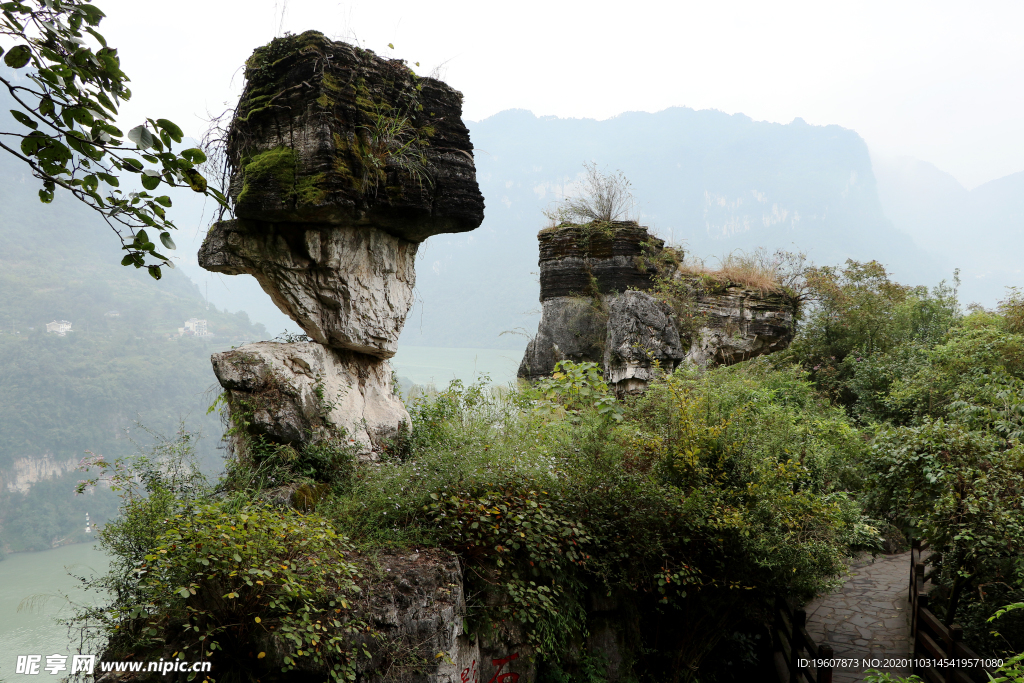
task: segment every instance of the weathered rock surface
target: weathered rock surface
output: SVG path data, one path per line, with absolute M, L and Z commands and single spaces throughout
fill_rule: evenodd
M 308 335 L 321 345 L 389 358 L 397 351 L 397 340 L 414 297 L 416 244 L 392 235 L 377 228 L 307 224 L 272 223 L 236 220 L 219 222 L 212 227 L 199 252 L 199 265 L 210 271 L 231 274 L 253 274 L 279 308 L 297 322 Z
M 603 307 L 603 300 L 579 296 L 559 296 L 544 301 L 541 319 L 536 336 L 529 342 L 518 372 L 518 376 L 533 380 L 551 374 L 555 364 L 561 360 L 570 360 L 574 362 L 598 362 L 603 358 L 608 316 Z
M 647 229 L 629 221 L 593 226 L 566 225 L 542 230 L 539 236 L 542 315 L 536 337 L 528 344 L 518 375 L 531 381 L 551 374 L 558 360 L 601 363 L 607 381 L 620 393 L 639 391 L 654 377 L 656 360 L 662 370 L 672 372 L 681 362 L 730 364 L 786 348 L 794 335 L 795 300 L 781 292 L 764 292 L 727 283 L 688 282 L 688 276 L 677 270 L 679 255 L 667 252 L 662 241 L 648 235 Z M 671 295 L 651 293 L 658 277 L 674 280 L 681 285 L 675 295 L 688 297 L 678 312 L 670 305 Z
M 720 293 L 699 297 L 698 308 L 704 319 L 704 325 L 692 341 L 687 357 L 695 363 L 731 364 L 785 349 L 793 339 L 795 306 L 793 299 L 780 293 L 763 293 L 733 286 Z
M 436 79 L 419 77 L 401 60 L 389 60 L 310 30 L 300 35 L 279 38 L 256 50 L 245 66 L 246 82 L 231 129 L 228 153 L 235 171 L 231 187 L 238 217 L 262 221 L 306 222 L 379 227 L 408 241 L 419 242 L 432 234 L 469 231 L 479 226 L 483 218 L 483 198 L 476 183 L 472 144 L 461 118 L 462 94 Z
M 583 225 L 563 225 L 542 230 L 539 235 L 541 302 L 557 297 L 588 296 L 598 293 L 624 292 L 628 289 L 649 289 L 653 284 L 654 269 L 638 269 L 637 260 L 647 254 L 659 251 L 665 246 L 663 241 L 648 234 L 647 228 L 630 221 Z
M 663 371 L 672 372 L 687 355 L 680 338 L 677 322 L 668 305 L 645 292 L 637 291 L 628 291 L 612 298 L 609 308 L 603 363 L 609 385 L 614 385 L 621 393 L 642 390 L 654 377 L 655 360 Z
M 338 351 L 313 343 L 291 343 L 259 342 L 212 355 L 213 370 L 228 395 L 228 403 L 232 412 L 246 412 L 250 434 L 261 435 L 274 443 L 287 444 L 299 448 L 344 431 L 347 438 L 358 444 L 362 453 L 369 453 L 386 439 L 394 436 L 402 423 L 409 423 L 409 415 L 393 388 L 390 366 L 376 358 L 348 351 Z

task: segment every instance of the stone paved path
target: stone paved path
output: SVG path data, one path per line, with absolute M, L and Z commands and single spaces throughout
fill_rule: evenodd
M 826 642 L 832 646 L 835 658 L 882 659 L 889 657 L 903 658 L 909 656 L 909 610 L 907 598 L 910 556 L 909 552 L 895 555 L 879 556 L 873 560 L 869 555 L 850 564 L 850 573 L 840 590 L 817 599 L 806 606 L 808 632 L 817 643 Z M 854 683 L 864 680 L 864 666 L 834 670 L 833 683 Z M 877 667 L 883 671 L 902 676 L 909 676 L 909 670 Z

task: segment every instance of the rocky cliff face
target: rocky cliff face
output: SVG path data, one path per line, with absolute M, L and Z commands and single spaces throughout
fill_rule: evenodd
M 786 348 L 793 337 L 796 301 L 781 291 L 764 292 L 719 280 L 689 276 L 679 269 L 679 254 L 665 248 L 662 240 L 650 236 L 646 228 L 630 221 L 587 225 L 564 225 L 543 230 L 539 233 L 542 316 L 536 337 L 528 345 L 518 375 L 531 380 L 549 375 L 559 360 L 602 363 L 607 381 L 620 393 L 642 390 L 655 374 L 655 361 L 669 373 L 682 362 L 728 364 Z M 670 286 L 657 288 L 659 280 Z
M 385 60 L 368 51 L 309 32 L 276 40 L 256 50 L 245 66 L 246 84 L 229 132 L 228 156 L 233 172 L 229 193 L 237 218 L 212 225 L 199 253 L 200 266 L 215 272 L 253 275 L 272 299 L 314 341 L 300 344 L 252 344 L 213 357 L 214 367 L 234 412 L 246 411 L 249 434 L 276 443 L 302 446 L 341 432 L 368 455 L 409 418 L 395 393 L 386 359 L 392 357 L 413 297 L 415 256 L 419 242 L 436 233 L 474 230 L 483 219 L 483 200 L 476 183 L 472 144 L 461 118 L 462 95 L 438 80 L 417 77 L 401 60 Z

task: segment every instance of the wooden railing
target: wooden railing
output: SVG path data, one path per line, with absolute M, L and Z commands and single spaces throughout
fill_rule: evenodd
M 772 632 L 775 666 L 781 683 L 832 683 L 832 667 L 817 667 L 805 665 L 801 660 L 831 660 L 833 656 L 833 649 L 827 644 L 817 645 L 806 630 L 806 612 L 801 609 L 795 609 L 786 601 L 780 599 L 776 604 Z
M 911 621 L 912 656 L 914 663 L 913 672 L 929 683 L 985 683 L 990 680 L 985 671 L 994 672 L 980 667 L 959 667 L 940 664 L 949 660 L 967 659 L 976 660 L 980 657 L 962 642 L 962 629 L 958 624 L 944 625 L 930 609 L 929 595 L 925 591 L 925 584 L 932 579 L 931 573 L 926 574 L 922 553 L 929 548 L 919 540 L 915 538 L 912 542 L 911 557 L 909 598 Z M 939 666 L 927 666 L 930 662 Z

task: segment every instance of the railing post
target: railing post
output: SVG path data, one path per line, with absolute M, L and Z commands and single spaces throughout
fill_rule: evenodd
M 923 594 L 924 578 L 924 567 L 923 563 L 918 563 L 912 566 L 913 571 L 911 581 L 911 595 L 909 601 L 909 605 L 911 612 L 910 631 L 913 636 L 916 632 L 918 617 L 918 609 L 917 602 Z
M 912 604 L 913 600 L 916 574 L 915 570 L 920 551 L 920 539 L 911 538 L 910 576 L 909 595 L 908 599 Z
M 946 649 L 948 658 L 952 659 L 956 659 L 956 655 L 955 650 L 958 643 L 962 641 L 963 633 L 961 626 L 957 624 L 952 624 L 949 628 Z M 951 666 L 946 668 L 945 677 L 946 683 L 954 683 L 955 679 L 955 674 L 960 668 Z
M 798 683 L 798 665 L 800 650 L 804 645 L 799 631 L 805 627 L 806 619 L 806 612 L 801 609 L 793 611 L 791 620 L 792 632 L 790 640 L 791 649 L 789 666 L 790 678 L 790 683 Z
M 912 647 L 911 654 L 913 659 L 917 660 L 919 649 L 919 644 L 918 631 L 920 627 L 920 611 L 928 608 L 929 604 L 929 596 L 926 594 L 918 594 L 916 600 L 914 607 L 913 622 L 913 628 L 910 635 Z M 915 665 L 913 673 L 919 673 Z
M 818 666 L 817 669 L 816 683 L 832 683 L 832 666 Z M 821 660 L 827 660 L 832 659 L 834 655 L 832 647 L 827 644 L 822 644 L 818 650 L 818 658 Z

